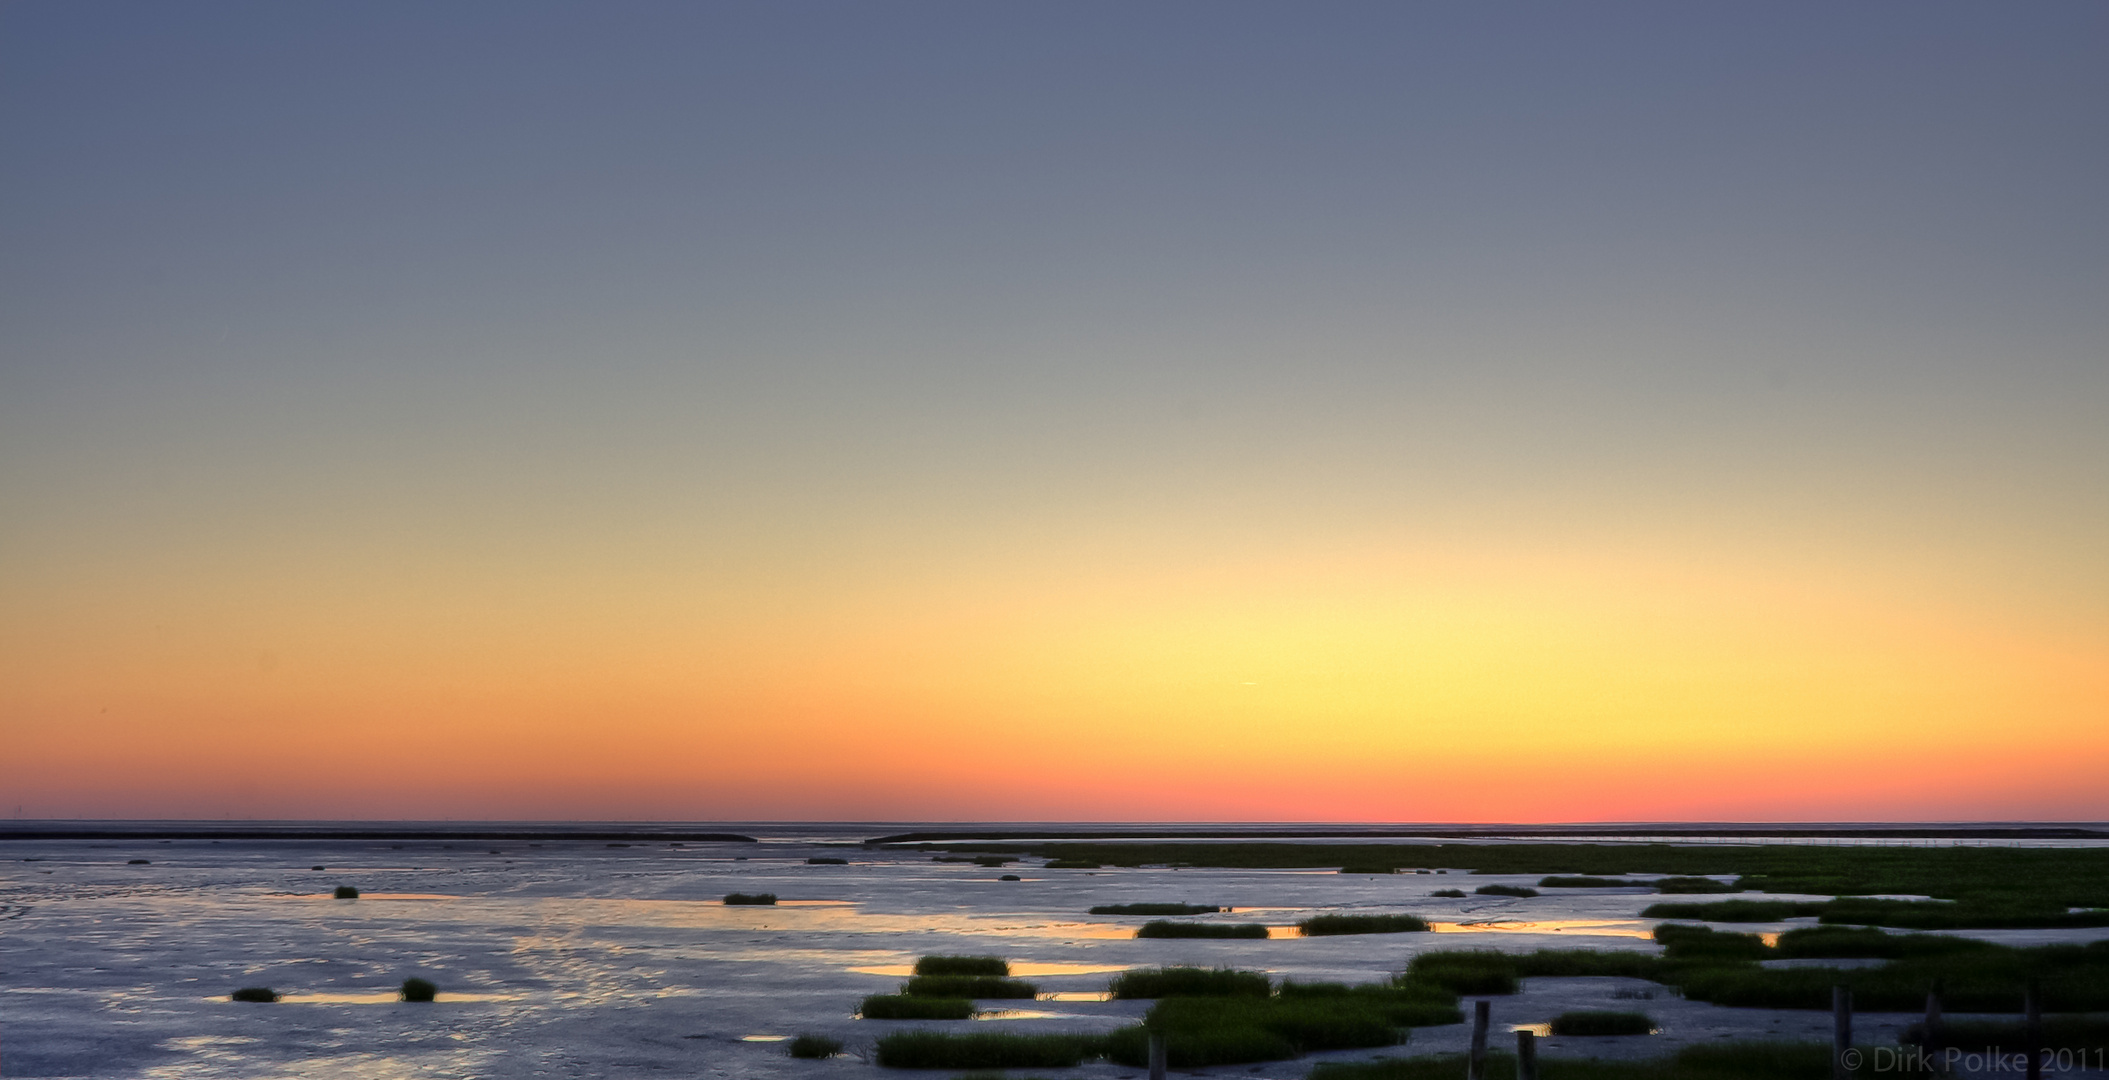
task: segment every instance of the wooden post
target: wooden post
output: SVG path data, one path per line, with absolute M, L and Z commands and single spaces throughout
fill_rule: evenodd
M 1937 980 L 1929 989 L 1926 999 L 1925 1018 L 1923 1026 L 1922 1050 L 1930 1061 L 1938 1058 L 1945 1044 L 1944 1023 L 1939 995 L 1940 985 Z M 1937 1063 L 1934 1068 L 1939 1071 L 1940 1067 Z
M 2040 999 L 2037 986 L 2032 979 L 2025 989 L 2025 1050 L 2027 1054 L 2026 1071 L 2027 1080 L 2042 1080 L 2041 1027 Z
M 1850 990 L 1842 985 L 1835 985 L 1833 991 L 1834 1030 L 1833 1035 L 1833 1075 L 1841 1080 L 1850 1075 L 1847 1054 L 1852 1045 L 1852 1007 Z
M 1168 1058 L 1165 1034 L 1159 1031 L 1150 1031 L 1148 1038 L 1148 1068 L 1150 1080 L 1166 1080 Z
M 1486 1000 L 1474 1001 L 1474 1017 L 1468 1062 L 1468 1080 L 1486 1080 L 1486 1070 L 1485 1066 L 1488 1046 L 1488 1034 L 1490 1015 L 1490 1002 Z
M 1517 1031 L 1517 1080 L 1539 1080 L 1537 1059 L 1534 1033 L 1528 1029 Z

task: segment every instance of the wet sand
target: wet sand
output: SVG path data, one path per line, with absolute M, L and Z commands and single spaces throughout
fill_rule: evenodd
M 1657 898 L 1639 889 L 1549 890 L 1541 898 L 1431 898 L 1436 888 L 1535 883 L 1536 875 L 1350 875 L 1310 871 L 1189 869 L 1044 870 L 1026 863 L 1002 869 L 930 861 L 929 855 L 793 843 L 637 842 L 624 849 L 582 839 L 475 844 L 176 840 L 0 840 L 0 1075 L 128 1077 L 597 1077 L 661 1071 L 717 1077 L 939 1076 L 881 1071 L 855 1056 L 817 1062 L 788 1059 L 780 1038 L 808 1031 L 836 1036 L 854 1051 L 901 1027 L 1103 1031 L 1134 1022 L 1149 1003 L 1102 1000 L 1109 971 L 1154 964 L 1234 965 L 1301 980 L 1377 980 L 1399 971 L 1416 952 L 1464 947 L 1655 949 L 1639 911 Z M 1696 1042 L 1749 1037 L 1828 1039 L 1828 1013 L 1722 1008 L 1683 1000 L 1638 979 L 1528 979 L 1521 994 L 1491 999 L 1498 1032 L 1577 1008 L 1640 1008 L 1660 1023 L 1656 1036 L 1548 1040 L 1546 1055 L 1657 1056 Z M 862 995 L 892 990 L 916 956 L 931 952 L 1004 954 L 1046 992 L 1044 1001 L 990 1003 L 994 1018 L 945 1024 L 854 1019 Z M 1318 911 L 1407 912 L 1436 923 L 1439 933 L 1255 940 L 1133 940 L 1140 918 L 1086 916 L 1090 905 L 1157 901 L 1227 904 L 1238 909 L 1215 918 L 1283 927 Z M 1209 1071 L 1265 1078 L 1302 1077 L 1315 1061 L 1463 1050 L 1466 1026 L 1416 1029 L 1408 1045 Z M 2018 945 L 2109 936 L 2097 930 L 1981 932 L 1971 935 Z M 1861 1041 L 1892 1043 L 1910 1014 L 1862 1014 Z M 392 989 L 411 975 L 433 979 L 443 992 L 431 1006 L 396 1002 Z M 278 1005 L 233 1004 L 227 992 L 265 984 L 289 995 Z M 724 907 L 717 899 L 733 892 L 774 892 L 787 902 L 774 907 Z M 1080 1078 L 1132 1077 L 1136 1070 L 1096 1063 L 1069 1072 Z M 847 856 L 849 865 L 805 865 L 811 855 Z M 360 900 L 330 899 L 338 884 L 358 886 Z M 1776 933 L 1800 922 L 1737 927 Z

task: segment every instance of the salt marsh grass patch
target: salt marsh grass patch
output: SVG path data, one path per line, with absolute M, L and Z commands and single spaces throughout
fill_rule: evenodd
M 787 1052 L 791 1057 L 806 1059 L 822 1059 L 835 1056 L 842 1052 L 843 1046 L 840 1040 L 828 1036 L 813 1034 L 800 1034 L 789 1042 Z
M 1265 973 L 1224 968 L 1171 967 L 1135 969 L 1125 972 L 1110 981 L 1109 990 L 1115 999 L 1156 999 L 1177 996 L 1234 996 L 1267 997 L 1272 991 Z
M 923 997 L 981 999 L 1029 999 L 1037 996 L 1038 988 L 1033 984 L 1025 981 L 989 976 L 955 975 L 917 975 L 902 985 L 901 992 L 907 995 Z
M 1074 1034 L 1027 1035 L 1004 1032 L 951 1033 L 923 1030 L 896 1032 L 877 1041 L 875 1056 L 877 1064 L 888 1068 L 946 1069 L 1069 1068 L 1105 1054 L 1107 1040 L 1104 1035 Z
M 1350 915 L 1345 913 L 1314 916 L 1300 921 L 1296 925 L 1301 934 L 1308 937 L 1317 936 L 1426 932 L 1431 928 L 1427 922 L 1411 915 L 1395 914 Z
M 1094 915 L 1184 916 L 1202 914 L 1212 914 L 1224 910 L 1221 906 L 1183 903 L 1130 903 L 1124 904 L 1102 905 L 1091 907 L 1087 913 Z
M 1491 884 L 1478 887 L 1473 892 L 1479 895 L 1524 898 L 1536 897 L 1541 894 L 1535 889 L 1523 886 L 1516 886 L 1501 884 Z
M 964 1020 L 972 1018 L 975 1012 L 972 1001 L 965 998 L 932 997 L 903 994 L 869 995 L 861 1001 L 858 1012 L 864 1019 L 883 1020 Z
M 914 974 L 920 976 L 980 976 L 1007 977 L 1011 973 L 1008 961 L 998 956 L 935 955 L 927 955 L 919 958 L 914 967 Z
M 1247 939 L 1264 939 L 1270 936 L 1268 928 L 1262 924 L 1199 923 L 1153 920 L 1138 928 L 1134 935 L 1138 938 Z
M 1655 1031 L 1653 1019 L 1644 1013 L 1625 1011 L 1583 1010 L 1563 1013 L 1551 1020 L 1551 1035 L 1583 1037 L 1645 1035 Z

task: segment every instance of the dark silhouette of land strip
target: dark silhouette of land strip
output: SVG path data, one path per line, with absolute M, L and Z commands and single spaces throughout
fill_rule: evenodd
M 201 826 L 192 822 L 163 827 L 135 823 L 113 827 L 31 825 L 24 827 L 0 823 L 0 840 L 152 840 L 415 841 L 557 841 L 727 843 L 759 843 L 756 837 L 734 833 L 685 831 L 651 828 L 554 829 L 550 828 L 489 826 L 459 828 L 427 827 L 272 825 Z
M 994 828 L 954 831 L 918 831 L 877 837 L 864 841 L 868 845 L 939 843 L 962 841 L 1107 841 L 1368 838 L 1493 839 L 1515 837 L 1554 839 L 1611 838 L 1779 838 L 2017 840 L 2109 840 L 2109 828 L 2049 823 L 1813 825 L 1642 823 L 1589 825 L 1451 825 L 1366 827 L 1258 828 L 1219 827 L 1190 829 L 1028 830 Z

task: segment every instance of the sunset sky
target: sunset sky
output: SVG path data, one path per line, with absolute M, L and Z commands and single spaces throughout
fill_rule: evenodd
M 1564 821 L 2109 819 L 2109 5 L 1942 3 L 111 3 L 0 4 L 0 815 L 17 817 Z

